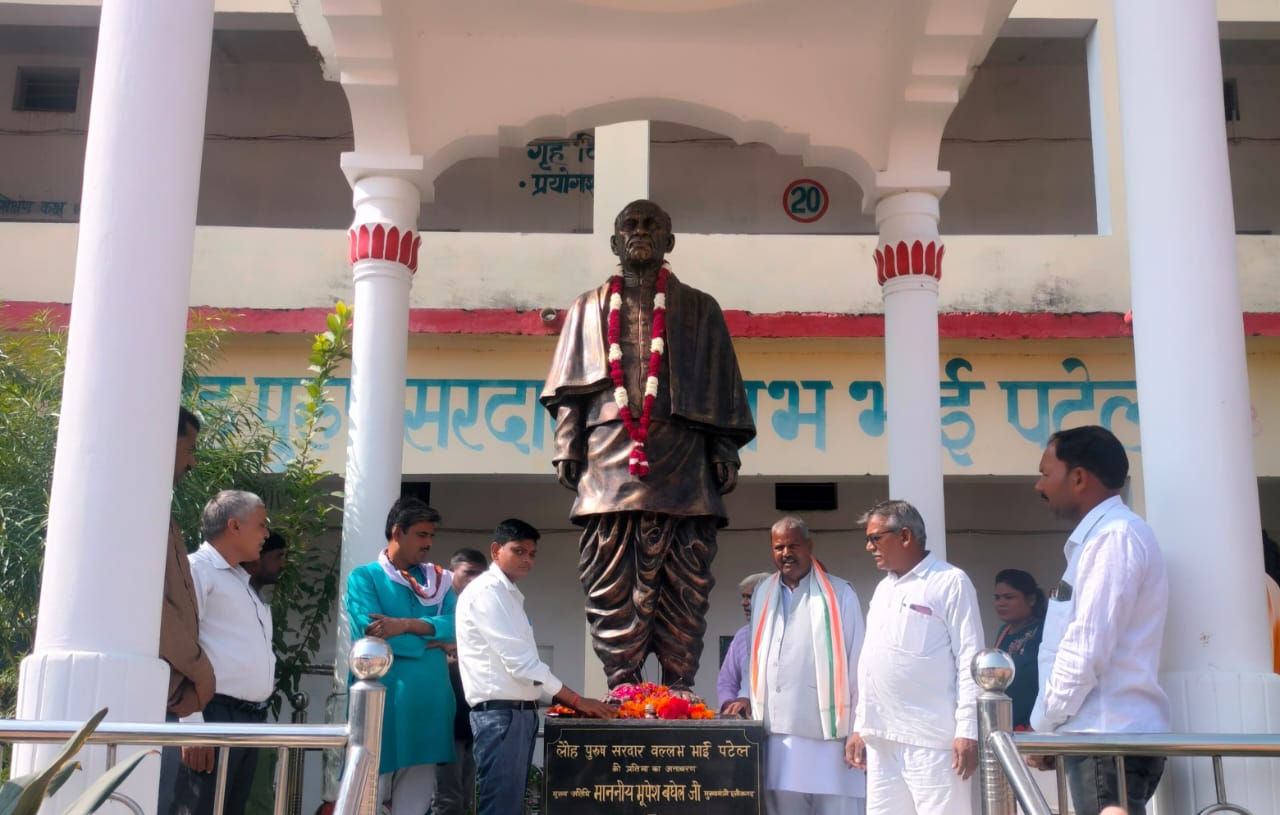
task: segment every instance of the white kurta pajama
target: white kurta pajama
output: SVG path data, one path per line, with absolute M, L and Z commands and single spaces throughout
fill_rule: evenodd
M 842 637 L 841 668 L 846 672 L 841 705 L 848 713 L 841 727 L 834 727 L 834 718 L 820 714 L 818 669 L 812 608 L 816 603 L 822 620 L 822 598 L 810 590 L 816 573 L 812 571 L 791 591 L 777 577 L 760 582 L 753 596 L 752 647 L 758 631 L 763 635 L 751 665 L 758 665 L 757 700 L 753 698 L 753 715 L 764 721 L 767 736 L 765 778 L 767 811 L 781 815 L 812 813 L 832 815 L 862 812 L 865 793 L 864 773 L 849 768 L 844 759 L 845 744 L 857 695 L 857 661 L 865 631 L 857 594 L 846 581 L 827 575 L 837 608 Z M 752 677 L 749 669 L 740 696 L 750 699 Z M 776 613 L 772 626 L 761 626 L 762 613 Z
M 854 727 L 867 744 L 867 815 L 968 815 L 971 811 L 970 780 L 962 780 L 950 766 L 955 738 L 977 739 L 976 686 L 971 675 L 971 661 L 984 642 L 975 587 L 964 572 L 930 554 L 905 575 L 888 574 L 877 587 L 868 610 L 868 634 L 859 664 L 859 695 Z

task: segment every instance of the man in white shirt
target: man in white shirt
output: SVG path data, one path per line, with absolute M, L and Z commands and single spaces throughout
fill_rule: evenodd
M 473 751 L 479 788 L 476 815 L 520 815 L 523 811 L 524 797 L 537 727 L 537 704 L 543 693 L 590 717 L 610 718 L 614 709 L 599 701 L 584 698 L 563 684 L 539 658 L 532 627 L 524 610 L 524 596 L 514 585 L 532 570 L 540 533 L 531 525 L 518 519 L 507 519 L 496 527 L 490 549 L 491 565 L 485 573 L 474 579 L 459 597 L 455 615 L 458 662 L 467 702 L 472 706 Z
M 252 493 L 230 490 L 219 492 L 202 510 L 201 528 L 205 543 L 188 557 L 197 601 L 200 645 L 213 665 L 216 692 L 203 710 L 181 718 L 183 722 L 263 722 L 274 690 L 275 657 L 272 645 L 272 619 L 270 610 L 250 584 L 250 576 L 240 563 L 257 559 L 268 532 L 266 511 L 262 500 Z M 171 815 L 212 815 L 216 782 L 214 753 L 211 747 L 187 747 L 182 749 L 182 763 L 175 787 Z M 257 749 L 235 747 L 229 751 L 224 815 L 242 815 L 251 788 L 257 760 Z
M 803 520 L 784 516 L 771 528 L 771 549 L 778 571 L 758 583 L 752 596 L 747 669 L 739 697 L 724 706 L 728 716 L 748 712 L 763 721 L 767 735 L 764 798 L 768 815 L 863 815 L 866 778 L 846 764 L 846 746 L 858 693 L 856 680 L 858 657 L 864 634 L 863 620 L 857 594 L 848 582 L 828 574 L 813 557 L 813 540 Z
M 1167 732 L 1170 725 L 1169 702 L 1157 679 L 1168 600 L 1168 587 L 1162 554 L 1151 528 L 1119 498 L 1128 474 L 1128 460 L 1122 444 L 1110 431 L 1096 425 L 1054 433 L 1043 453 L 1035 489 L 1048 504 L 1053 516 L 1076 523 L 1065 547 L 1067 568 L 1049 603 L 1038 662 L 1042 686 L 1030 719 L 1033 729 L 1040 732 L 1091 733 Z M 1066 761 L 1069 786 L 1077 815 L 1096 815 L 1106 806 L 1125 805 L 1133 815 L 1143 814 L 1163 772 L 1164 758 L 1129 756 L 1124 759 L 1128 802 L 1120 802 L 1115 764 L 1112 757 L 1070 757 Z M 1048 767 L 1048 761 L 1037 757 L 1032 766 Z
M 867 635 L 859 662 L 859 694 L 854 726 L 846 749 L 850 765 L 867 770 L 867 815 L 971 815 L 970 781 L 977 766 L 976 686 L 971 675 L 971 662 L 984 641 L 975 587 L 964 572 L 927 552 L 925 524 L 919 512 L 906 501 L 891 500 L 878 503 L 858 521 L 866 527 L 866 548 L 886 575 L 873 594 L 867 617 Z

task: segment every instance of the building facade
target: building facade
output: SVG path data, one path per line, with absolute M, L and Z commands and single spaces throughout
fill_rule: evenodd
M 1260 703 L 1280 693 L 1263 675 L 1269 667 L 1257 529 L 1280 527 L 1280 12 L 1264 2 L 1191 3 L 1168 24 L 1166 45 L 1128 18 L 1144 2 L 813 2 L 803 14 L 781 1 L 299 2 L 218 0 L 205 19 L 148 0 L 0 4 L 0 82 L 13 77 L 15 110 L 0 112 L 0 235 L 13 262 L 0 280 L 4 322 L 48 308 L 72 321 L 74 364 L 82 364 L 87 389 L 118 396 L 119 415 L 82 414 L 65 433 L 141 427 L 137 399 L 165 418 L 174 400 L 128 388 L 189 307 L 224 311 L 235 332 L 209 394 L 248 392 L 272 421 L 287 423 L 312 334 L 336 299 L 355 301 L 357 358 L 335 389 L 328 466 L 348 474 L 342 557 L 348 568 L 381 549 L 381 518 L 404 481 L 429 482 L 432 503 L 444 513 L 439 561 L 458 547 L 483 545 L 494 523 L 510 514 L 547 532 L 526 591 L 545 653 L 569 683 L 599 681 L 588 646 L 575 577 L 577 531 L 566 522 L 571 496 L 554 482 L 549 418 L 536 401 L 564 308 L 614 268 L 607 249 L 613 216 L 628 199 L 652 197 L 674 216 L 676 275 L 712 293 L 726 310 L 761 436 L 744 452 L 741 487 L 729 497 L 730 527 L 722 533 L 700 690 L 714 685 L 715 639 L 741 625 L 735 585 L 743 575 L 770 567 L 766 530 L 780 513 L 777 484 L 834 484 L 834 508 L 802 512 L 817 534 L 820 558 L 867 596 L 877 579 L 853 520 L 875 500 L 892 495 L 920 503 L 932 542 L 982 587 L 1003 567 L 1025 568 L 1051 586 L 1061 571 L 1061 545 L 1068 529 L 1051 520 L 1031 488 L 1040 452 L 1052 431 L 1101 423 L 1128 444 L 1134 466 L 1130 500 L 1148 512 L 1168 557 L 1178 598 L 1167 647 L 1171 687 L 1249 687 Z M 105 649 L 72 602 L 47 615 L 30 676 L 75 675 L 60 652 L 145 652 L 147 630 Z M 117 511 L 106 493 L 82 509 L 59 502 L 56 481 L 50 556 L 55 573 L 75 581 L 73 531 Z M 151 51 L 113 16 L 131 8 L 178 28 L 207 58 Z M 89 303 L 111 302 L 149 327 L 121 329 L 121 344 L 74 358 L 76 333 L 107 333 Z M 125 464 L 88 459 L 86 477 L 163 459 L 168 431 Z M 360 229 L 411 233 L 412 259 L 360 242 Z M 1185 729 L 1250 729 L 1207 716 L 1188 700 L 1180 716 Z M 26 691 L 27 711 L 72 718 L 80 707 Z M 175 67 L 161 84 L 128 79 L 138 59 Z M 1174 48 L 1187 75 L 1162 73 L 1141 58 Z M 1166 121 L 1161 102 L 1174 92 L 1190 121 Z M 1238 604 L 1204 620 L 1206 598 Z M 144 701 L 119 698 L 121 709 L 152 716 Z M 1206 569 L 1203 540 L 1222 541 Z

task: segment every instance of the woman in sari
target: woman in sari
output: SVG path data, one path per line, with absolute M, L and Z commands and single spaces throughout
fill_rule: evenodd
M 1007 569 L 997 573 L 994 597 L 996 613 L 1003 624 L 997 635 L 994 647 L 1005 651 L 1014 661 L 1016 676 L 1006 692 L 1013 701 L 1013 722 L 1015 729 L 1028 730 L 1030 715 L 1039 691 L 1038 670 L 1038 654 L 1043 631 L 1043 621 L 1047 607 L 1046 597 L 1030 573 L 1015 569 Z

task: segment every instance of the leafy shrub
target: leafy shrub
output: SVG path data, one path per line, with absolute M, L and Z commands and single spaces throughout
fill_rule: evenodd
M 219 317 L 200 319 L 187 335 L 183 377 L 185 400 L 201 417 L 196 466 L 175 492 L 174 513 L 191 549 L 199 545 L 199 513 L 208 499 L 220 489 L 246 489 L 264 497 L 274 527 L 290 544 L 288 565 L 272 595 L 277 671 L 276 709 L 297 691 L 302 675 L 314 659 L 338 595 L 338 554 L 314 546 L 340 511 L 340 495 L 331 488 L 337 476 L 321 467 L 313 447 L 330 401 L 324 388 L 350 354 L 351 309 L 340 302 L 327 317 L 327 329 L 315 336 L 308 358 L 309 376 L 303 383 L 307 395 L 294 416 L 284 417 L 288 439 L 259 414 L 256 402 L 240 392 L 209 399 L 201 389 L 201 380 L 220 360 L 227 330 Z M 0 334 L 0 717 L 14 716 L 19 662 L 30 652 L 34 639 L 65 358 L 66 329 L 40 314 L 17 332 Z
M 97 713 L 74 735 L 65 743 L 53 762 L 43 769 L 30 775 L 6 781 L 0 787 L 0 815 L 36 815 L 44 799 L 56 793 L 81 766 L 74 758 L 108 712 L 105 707 Z M 155 750 L 137 752 L 111 768 L 88 787 L 64 813 L 64 815 L 88 815 L 104 804 L 139 763 L 149 755 L 156 754 Z

